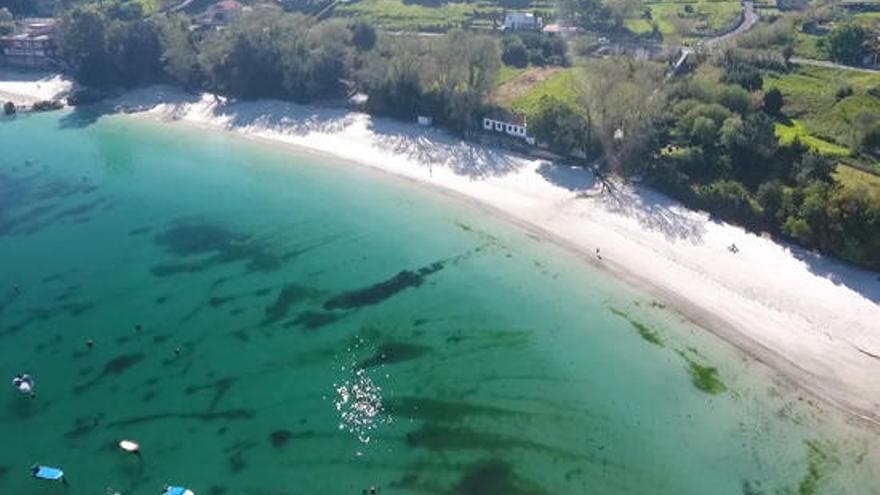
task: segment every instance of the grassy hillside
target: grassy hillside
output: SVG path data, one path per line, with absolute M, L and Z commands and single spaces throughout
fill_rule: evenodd
M 650 32 L 652 21 L 657 23 L 659 29 L 664 36 L 677 35 L 687 37 L 693 32 L 704 31 L 715 31 L 721 29 L 735 18 L 742 8 L 739 2 L 735 0 L 661 0 L 645 2 L 645 7 L 651 11 L 651 20 L 640 17 L 627 20 L 626 24 L 627 28 L 636 33 L 643 33 Z
M 384 29 L 395 31 L 417 31 L 444 32 L 450 29 L 464 27 L 488 29 L 493 28 L 493 18 L 501 26 L 504 12 L 513 10 L 535 12 L 549 18 L 553 11 L 553 0 L 521 0 L 513 1 L 481 0 L 470 2 L 462 1 L 424 0 L 356 0 L 349 3 L 339 5 L 333 15 L 344 17 L 360 17 Z
M 553 97 L 565 102 L 575 105 L 577 98 L 577 91 L 573 75 L 576 68 L 557 69 L 550 77 L 529 87 L 510 101 L 509 108 L 530 118 L 537 114 L 540 107 L 540 101 L 545 96 Z
M 850 147 L 855 145 L 857 116 L 864 111 L 880 115 L 880 97 L 873 95 L 868 91 L 877 88 L 871 93 L 880 94 L 880 74 L 806 66 L 799 66 L 788 73 L 768 73 L 765 77 L 765 88 L 777 87 L 783 93 L 785 100 L 784 113 L 789 117 L 798 121 L 798 125 L 803 127 L 797 132 L 811 135 L 821 140 L 838 145 Z

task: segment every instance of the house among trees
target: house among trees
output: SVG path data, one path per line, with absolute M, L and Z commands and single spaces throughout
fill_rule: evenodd
M 549 36 L 557 36 L 568 37 L 576 35 L 580 33 L 580 28 L 572 26 L 564 26 L 556 23 L 546 25 L 543 29 L 543 33 Z
M 483 129 L 487 131 L 505 134 L 516 138 L 520 138 L 532 145 L 536 143 L 534 137 L 528 135 L 528 129 L 525 116 L 521 115 L 504 112 L 496 112 L 483 117 Z
M 55 54 L 55 36 L 57 23 L 53 18 L 30 18 L 18 22 L 13 33 L 0 37 L 0 48 L 2 55 L 0 62 L 6 65 L 19 67 L 36 68 L 44 68 L 52 66 L 56 63 Z
M 538 16 L 533 13 L 521 12 L 514 12 L 505 14 L 504 25 L 504 31 L 540 31 L 543 25 L 543 20 Z
M 245 8 L 242 4 L 235 0 L 222 0 L 208 7 L 197 19 L 198 23 L 203 27 L 216 28 L 222 28 L 230 24 Z
M 866 67 L 876 67 L 880 66 L 880 36 L 874 35 L 869 38 L 863 45 L 863 50 L 862 65 Z

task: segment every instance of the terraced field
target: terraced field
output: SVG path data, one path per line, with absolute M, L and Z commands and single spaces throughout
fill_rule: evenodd
M 650 32 L 652 28 L 652 23 L 656 23 L 660 31 L 665 37 L 669 36 L 692 37 L 693 33 L 704 32 L 708 33 L 718 31 L 734 20 L 742 9 L 739 1 L 733 0 L 680 0 L 676 1 L 649 1 L 645 3 L 646 9 L 650 10 L 651 15 L 649 19 L 644 16 L 627 20 L 626 27 L 635 33 L 643 33 Z
M 523 0 L 505 1 L 481 0 L 473 2 L 459 2 L 436 0 L 358 0 L 338 5 L 333 15 L 341 17 L 360 17 L 386 30 L 401 31 L 444 32 L 454 28 L 492 29 L 503 24 L 504 12 L 513 10 L 535 12 L 546 17 L 551 17 L 554 6 L 552 0 Z

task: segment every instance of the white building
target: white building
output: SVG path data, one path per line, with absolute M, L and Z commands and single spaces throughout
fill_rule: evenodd
M 530 144 L 534 144 L 534 138 L 528 135 L 528 131 L 527 124 L 524 118 L 518 118 L 514 117 L 502 119 L 501 117 L 496 118 L 488 117 L 483 117 L 483 129 L 487 131 L 501 133 L 514 137 L 523 139 Z
M 509 31 L 528 30 L 539 31 L 542 27 L 543 23 L 541 18 L 532 13 L 520 12 L 513 12 L 505 15 L 504 24 L 504 29 Z

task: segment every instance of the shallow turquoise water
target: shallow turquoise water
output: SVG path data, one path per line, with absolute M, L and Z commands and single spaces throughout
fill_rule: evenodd
M 0 494 L 101 493 L 156 494 L 164 483 L 184 483 L 200 494 L 357 494 L 374 485 L 384 494 L 624 494 L 879 493 L 876 435 L 846 423 L 836 412 L 803 397 L 762 368 L 640 293 L 626 288 L 571 255 L 458 202 L 352 166 L 213 133 L 115 116 L 86 123 L 58 112 L 0 121 L 0 378 L 27 371 L 37 379 L 37 398 L 20 397 L 10 386 L 0 397 Z M 68 472 L 69 488 L 38 482 L 27 475 L 34 462 L 61 466 Z M 697 388 L 690 364 L 717 368 L 718 380 Z M 142 458 L 122 454 L 112 443 L 126 437 L 142 443 Z

